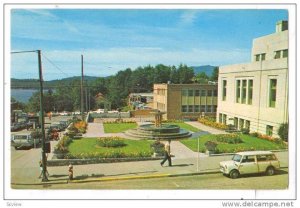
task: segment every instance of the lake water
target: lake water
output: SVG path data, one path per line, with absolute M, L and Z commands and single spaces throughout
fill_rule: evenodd
M 11 97 L 15 98 L 18 101 L 25 103 L 27 103 L 32 95 L 39 90 L 35 89 L 11 89 Z M 46 92 L 49 90 L 44 90 L 44 92 Z

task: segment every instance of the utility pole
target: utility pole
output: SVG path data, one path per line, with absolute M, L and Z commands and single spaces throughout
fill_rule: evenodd
M 44 182 L 48 181 L 47 174 L 46 176 L 47 168 L 47 160 L 46 155 L 45 136 L 44 119 L 43 100 L 43 82 L 42 69 L 41 54 L 41 50 L 37 50 L 38 54 L 38 61 L 39 73 L 40 91 L 40 120 L 42 132 L 42 182 Z
M 85 94 L 86 108 L 85 109 L 87 113 L 89 111 L 88 102 L 88 84 L 86 79 L 86 83 Z
M 83 115 L 84 109 L 84 104 L 83 89 L 83 79 L 84 81 L 83 72 L 83 55 L 81 55 L 81 108 L 82 122 L 84 119 L 84 113 Z

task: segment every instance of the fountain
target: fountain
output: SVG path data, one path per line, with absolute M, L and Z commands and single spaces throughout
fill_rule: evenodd
M 144 124 L 135 129 L 127 130 L 125 133 L 126 135 L 134 138 L 145 139 L 164 139 L 162 140 L 177 139 L 186 138 L 192 135 L 191 134 L 190 132 L 180 128 L 178 125 L 164 124 L 162 124 L 162 115 L 165 114 L 164 112 L 157 111 L 151 113 L 154 114 L 155 118 L 155 123 L 153 124 Z

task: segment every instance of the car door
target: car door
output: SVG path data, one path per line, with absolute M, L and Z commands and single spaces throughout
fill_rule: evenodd
M 239 172 L 242 174 L 247 174 L 256 173 L 258 172 L 258 168 L 255 155 L 244 155 L 241 161 L 239 168 Z

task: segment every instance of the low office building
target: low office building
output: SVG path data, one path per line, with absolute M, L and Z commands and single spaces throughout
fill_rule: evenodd
M 252 132 L 257 132 L 271 136 L 278 137 L 277 132 L 280 124 L 288 122 L 288 21 L 279 21 L 276 26 L 276 33 L 261 37 L 253 40 L 252 53 L 252 63 L 238 64 L 227 66 L 219 66 L 218 88 L 219 92 L 218 103 L 217 121 L 226 124 L 233 124 L 238 129 L 247 128 Z
M 198 119 L 201 115 L 214 116 L 216 115 L 217 103 L 217 84 L 154 84 L 154 89 L 153 108 L 167 113 L 164 116 L 165 119 L 179 119 L 177 120 L 186 119 Z

